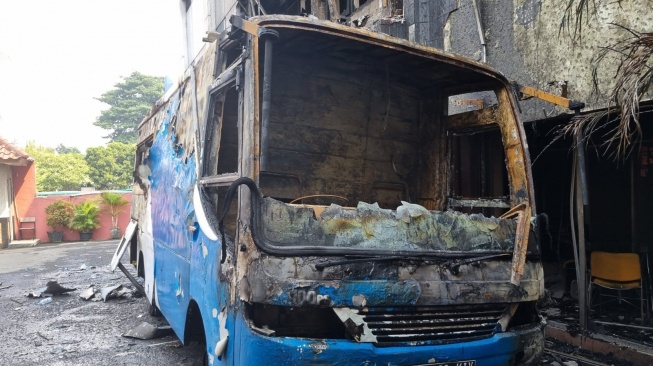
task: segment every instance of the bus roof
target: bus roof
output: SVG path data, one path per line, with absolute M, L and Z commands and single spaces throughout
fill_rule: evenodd
M 282 28 L 313 31 L 368 43 L 401 52 L 409 53 L 428 58 L 450 65 L 454 69 L 483 74 L 506 84 L 509 82 L 503 74 L 488 65 L 463 56 L 443 51 L 435 48 L 422 45 L 403 39 L 361 28 L 356 28 L 325 20 L 309 17 L 282 15 L 267 15 L 250 18 L 250 21 L 258 25 L 277 29 Z

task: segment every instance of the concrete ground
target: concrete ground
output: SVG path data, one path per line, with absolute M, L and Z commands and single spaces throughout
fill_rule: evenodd
M 144 320 L 155 325 L 165 325 L 165 319 L 150 316 L 147 312 L 146 299 L 136 296 L 130 291 L 120 298 L 103 301 L 84 300 L 79 297 L 80 292 L 91 286 L 97 288 L 119 284 L 132 288 L 131 284 L 121 271 L 111 272 L 108 265 L 117 245 L 118 241 L 67 243 L 5 250 L 0 250 L 0 324 L 1 333 L 0 365 L 149 365 L 201 365 L 203 358 L 203 349 L 198 344 L 182 348 L 177 338 L 173 335 L 151 340 L 140 340 L 121 336 Z M 77 288 L 72 293 L 52 297 L 51 303 L 39 305 L 42 298 L 28 298 L 25 294 L 43 287 L 54 279 L 65 288 Z

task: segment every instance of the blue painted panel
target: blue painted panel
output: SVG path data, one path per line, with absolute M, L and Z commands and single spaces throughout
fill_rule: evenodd
M 171 123 L 176 117 L 179 105 L 179 94 L 177 93 L 168 101 L 166 113 L 157 132 L 150 150 L 147 162 L 151 172 L 150 179 L 151 215 L 154 244 L 154 264 L 156 295 L 160 309 L 179 337 L 183 340 L 187 307 L 190 299 L 189 285 L 190 256 L 192 233 L 187 226 L 194 221 L 194 210 L 192 202 L 192 194 L 196 178 L 195 169 L 195 160 L 193 154 L 187 159 L 183 159 L 183 149 L 175 145 L 177 137 Z
M 198 226 L 192 198 L 196 180 L 196 164 L 194 152 L 185 160 L 183 148 L 175 145 L 178 139 L 172 122 L 176 117 L 181 98 L 177 92 L 168 102 L 165 116 L 161 122 L 149 152 L 147 163 L 151 171 L 150 180 L 150 191 L 152 206 L 152 224 L 154 243 L 154 263 L 156 294 L 160 309 L 179 338 L 183 341 L 188 307 L 191 301 L 196 301 L 204 323 L 208 354 L 214 354 L 216 344 L 221 338 L 221 331 L 233 335 L 233 319 L 228 329 L 226 324 L 220 324 L 220 318 L 225 323 L 229 322 L 222 314 L 226 315 L 228 310 L 229 290 L 229 283 L 220 279 L 220 242 L 207 239 Z M 233 361 L 224 356 L 220 361 L 216 356 L 213 364 L 226 364 Z M 195 227 L 195 231 L 188 230 L 190 226 Z
M 367 306 L 394 306 L 399 305 L 403 306 L 414 305 L 420 297 L 421 287 L 418 281 L 414 280 L 393 281 L 384 280 L 351 281 L 344 280 L 328 283 L 316 283 L 310 287 L 298 285 L 291 282 L 285 282 L 281 292 L 275 295 L 270 299 L 269 303 L 274 305 L 289 306 L 296 306 L 303 305 L 301 299 L 292 298 L 298 288 L 303 293 L 309 290 L 314 292 L 317 298 L 328 297 L 330 305 L 336 307 L 360 307 L 363 297 Z
M 177 255 L 167 247 L 163 245 L 159 242 L 155 241 L 154 249 L 155 251 L 155 272 L 156 294 L 160 309 L 168 322 L 181 340 L 184 341 L 184 332 L 187 307 L 190 299 L 188 281 L 190 265 L 187 261 Z
M 251 331 L 241 316 L 237 316 L 236 326 L 239 339 L 236 351 L 240 357 L 238 365 L 320 365 L 403 366 L 425 364 L 437 362 L 476 360 L 478 366 L 510 365 L 513 356 L 520 351 L 520 337 L 531 337 L 535 334 L 542 334 L 541 326 L 534 326 L 530 332 L 520 334 L 512 332 L 497 334 L 490 338 L 481 340 L 461 343 L 432 346 L 378 347 L 368 343 L 360 343 L 344 340 L 320 340 L 280 337 L 267 337 Z
M 234 354 L 229 349 L 234 345 L 234 336 L 233 325 L 228 324 L 227 316 L 233 307 L 228 305 L 229 297 L 229 282 L 220 279 L 221 268 L 220 264 L 221 246 L 220 241 L 210 241 L 198 228 L 197 240 L 192 244 L 190 290 L 191 297 L 198 303 L 204 324 L 207 350 L 208 354 L 215 355 L 215 346 L 221 338 L 221 332 L 229 334 L 231 342 L 227 345 L 228 349 L 225 356 L 220 358 L 214 357 L 214 365 L 233 364 L 233 360 L 228 356 Z

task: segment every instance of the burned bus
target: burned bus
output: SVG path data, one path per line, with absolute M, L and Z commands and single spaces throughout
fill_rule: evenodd
M 168 92 L 139 126 L 132 217 L 138 224 L 130 258 L 137 265 L 152 312 L 161 311 L 182 342 L 201 341 L 206 345 L 206 362 L 215 365 L 511 365 L 535 363 L 543 348 L 543 323 L 535 306 L 545 290 L 539 257 L 536 212 L 527 146 L 513 91 L 504 77 L 486 65 L 393 37 L 307 17 L 264 16 L 247 19 L 231 17 L 231 29 L 210 39 L 173 91 Z

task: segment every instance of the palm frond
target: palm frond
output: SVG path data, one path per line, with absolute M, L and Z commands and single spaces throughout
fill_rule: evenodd
M 619 62 L 615 76 L 615 84 L 608 96 L 610 104 L 608 114 L 616 109 L 619 114 L 619 123 L 608 140 L 609 144 L 616 144 L 616 157 L 625 157 L 630 145 L 641 138 L 642 132 L 640 122 L 640 103 L 644 95 L 649 91 L 653 85 L 653 33 L 649 32 L 641 33 L 620 25 L 616 25 L 628 31 L 630 35 L 610 46 L 602 47 L 592 62 L 592 69 L 594 93 L 601 95 L 599 88 L 600 84 L 597 69 L 606 61 L 607 57 L 613 55 L 619 57 Z
M 581 39 L 583 23 L 588 23 L 591 18 L 596 15 L 597 9 L 597 0 L 566 0 L 567 2 L 562 21 L 560 25 L 560 30 L 566 30 L 573 40 Z M 598 0 L 600 5 L 604 0 Z M 570 29 L 573 23 L 573 31 Z

